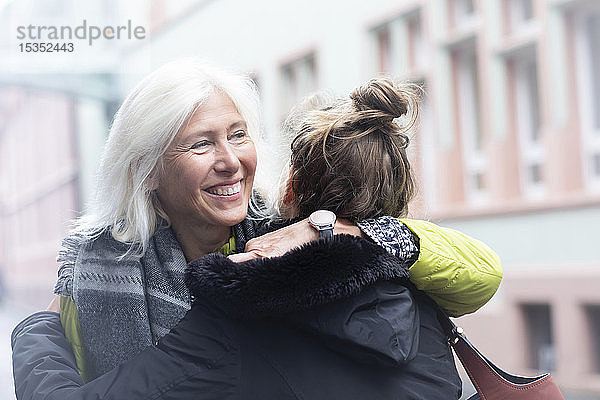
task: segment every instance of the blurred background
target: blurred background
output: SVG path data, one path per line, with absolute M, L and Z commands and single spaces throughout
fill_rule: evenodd
M 457 320 L 474 343 L 501 367 L 522 375 L 550 371 L 569 399 L 600 399 L 600 0 L 305 0 L 301 1 L 237 0 L 88 0 L 0 0 L 0 310 L 0 398 L 14 398 L 10 361 L 9 335 L 16 323 L 31 312 L 47 307 L 56 277 L 56 253 L 71 220 L 82 213 L 94 187 L 96 165 L 113 116 L 126 93 L 145 75 L 168 60 L 186 56 L 201 56 L 218 65 L 238 68 L 252 75 L 261 92 L 265 139 L 276 148 L 281 125 L 290 108 L 309 92 L 324 88 L 343 94 L 379 72 L 422 84 L 425 89 L 420 124 L 412 136 L 411 157 L 419 174 L 420 191 L 410 214 L 461 230 L 486 242 L 502 256 L 505 279 L 492 301 L 475 314 Z M 35 51 L 30 43 L 72 44 L 51 53 Z M 93 39 L 93 27 L 108 28 L 107 37 Z

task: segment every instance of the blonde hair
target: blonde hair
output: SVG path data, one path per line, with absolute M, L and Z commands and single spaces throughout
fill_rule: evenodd
M 92 237 L 108 230 L 116 240 L 130 245 L 129 251 L 135 250 L 138 255 L 143 255 L 151 236 L 161 224 L 169 225 L 169 219 L 160 206 L 153 185 L 165 151 L 183 125 L 198 107 L 216 90 L 229 96 L 246 122 L 249 134 L 253 140 L 259 154 L 261 137 L 258 93 L 252 80 L 245 75 L 217 69 L 197 59 L 185 59 L 168 63 L 148 75 L 130 92 L 116 114 L 101 158 L 95 196 L 86 214 L 78 220 L 76 230 Z M 260 186 L 260 177 L 255 183 Z M 261 175 L 259 167 L 256 174 Z

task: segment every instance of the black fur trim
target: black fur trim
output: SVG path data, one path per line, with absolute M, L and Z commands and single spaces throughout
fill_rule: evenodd
M 221 254 L 210 254 L 191 262 L 186 269 L 185 280 L 192 294 L 209 299 L 229 313 L 238 317 L 249 318 L 269 316 L 305 310 L 351 296 L 378 281 L 409 277 L 408 265 L 390 254 L 380 247 L 363 239 L 348 235 L 337 235 L 332 238 L 309 243 L 292 250 L 280 257 L 256 259 L 236 264 Z

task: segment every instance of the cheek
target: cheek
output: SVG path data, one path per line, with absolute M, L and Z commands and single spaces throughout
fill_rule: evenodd
M 206 166 L 207 163 L 203 161 L 199 155 L 191 155 L 173 162 L 168 165 L 168 170 L 164 175 L 162 180 L 163 188 L 170 193 L 171 197 L 182 199 L 186 199 L 194 194 L 194 193 L 202 184 L 206 177 L 207 172 L 210 168 Z
M 247 180 L 253 181 L 256 169 L 257 163 L 257 154 L 255 149 L 254 144 L 251 143 L 249 147 L 243 154 L 240 160 L 244 165 L 246 169 L 247 173 Z

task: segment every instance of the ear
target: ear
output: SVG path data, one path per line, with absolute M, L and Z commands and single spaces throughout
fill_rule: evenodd
M 162 169 L 162 160 L 159 160 L 157 164 L 146 179 L 146 184 L 150 191 L 154 191 L 158 189 L 160 182 L 161 173 Z
M 293 191 L 290 184 L 288 186 L 284 195 L 282 201 L 283 204 L 288 206 L 293 203 L 295 197 Z
M 285 187 L 285 189 L 282 200 L 282 203 L 287 206 L 291 205 L 293 203 L 295 199 L 295 195 L 293 189 L 293 170 L 290 169 L 288 178 Z
M 153 191 L 157 189 L 159 185 L 159 180 L 157 177 L 153 176 L 148 178 L 148 185 L 151 191 Z

